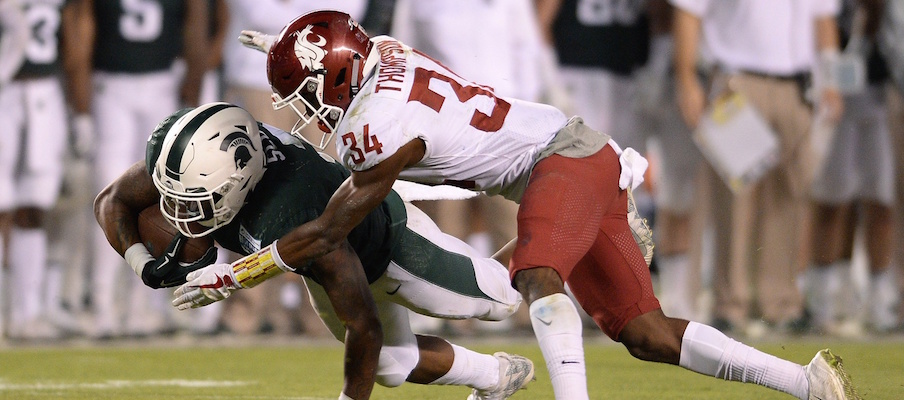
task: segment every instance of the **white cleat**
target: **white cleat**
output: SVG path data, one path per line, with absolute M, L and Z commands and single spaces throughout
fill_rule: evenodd
M 806 374 L 810 387 L 809 400 L 861 400 L 861 398 L 856 392 L 849 376 L 844 370 L 841 357 L 834 355 L 829 349 L 825 349 L 818 352 L 807 366 L 805 366 Z
M 494 389 L 484 390 L 473 389 L 467 400 L 502 400 L 507 399 L 517 391 L 527 386 L 528 383 L 534 379 L 534 365 L 530 360 L 522 356 L 508 354 L 504 352 L 498 352 L 493 355 L 498 359 L 500 364 L 500 380 Z

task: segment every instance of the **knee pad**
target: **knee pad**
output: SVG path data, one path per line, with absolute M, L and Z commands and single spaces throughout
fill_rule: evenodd
M 384 345 L 381 349 L 376 377 L 376 383 L 386 387 L 396 387 L 404 383 L 419 361 L 419 351 L 416 344 L 397 346 L 388 346 Z

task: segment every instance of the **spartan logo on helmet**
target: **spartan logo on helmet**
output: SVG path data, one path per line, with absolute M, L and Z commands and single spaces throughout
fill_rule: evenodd
M 312 32 L 313 25 L 309 25 L 297 34 L 294 49 L 295 54 L 302 66 L 306 67 L 309 71 L 315 71 L 324 69 L 323 60 L 327 53 L 323 47 L 327 42 L 325 38 Z M 312 35 L 317 38 L 313 42 L 308 39 Z
M 220 150 L 227 152 L 230 148 L 235 147 L 234 158 L 236 169 L 241 169 L 245 168 L 253 157 L 250 150 L 248 148 L 256 152 L 257 151 L 247 134 L 247 127 L 240 125 L 234 126 L 239 129 L 239 131 L 235 131 L 226 136 L 221 143 Z

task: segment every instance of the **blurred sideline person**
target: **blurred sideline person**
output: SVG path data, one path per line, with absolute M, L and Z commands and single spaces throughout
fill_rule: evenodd
M 0 1 L 0 92 L 19 70 L 25 58 L 25 48 L 30 34 L 30 30 L 26 20 L 23 16 L 23 10 L 19 0 Z M 7 244 L 11 220 L 8 210 L 0 210 L 0 251 L 0 288 L 5 292 L 7 271 L 6 262 Z M 7 309 L 8 299 L 0 294 L 0 336 L 4 336 L 6 329 Z
M 237 39 L 241 31 L 245 29 L 269 32 L 278 30 L 294 16 L 314 10 L 339 6 L 328 0 L 227 0 L 230 13 L 230 20 L 226 35 L 227 39 L 223 49 L 223 71 L 225 100 L 245 108 L 258 120 L 285 130 L 291 129 L 297 118 L 287 110 L 275 110 L 272 106 L 271 91 L 265 75 L 266 57 L 259 54 L 248 57 L 247 51 Z M 234 301 L 224 304 L 224 313 L 235 317 L 223 319 L 225 329 L 235 333 L 254 333 L 271 331 L 280 334 L 285 334 L 300 330 L 311 336 L 324 336 L 328 334 L 309 307 L 305 307 L 297 301 L 284 303 L 283 297 L 299 300 L 306 298 L 301 280 L 292 274 L 288 274 L 265 283 L 266 290 L 240 292 Z M 353 15 L 362 16 L 364 11 L 366 0 L 350 0 L 341 2 L 341 7 Z M 233 260 L 240 256 L 230 254 Z
M 129 166 L 142 158 L 147 135 L 172 110 L 180 106 L 197 104 L 207 53 L 208 10 L 206 1 L 155 0 L 143 2 L 126 2 L 79 0 L 79 53 L 73 61 L 78 85 L 72 89 L 76 124 L 86 126 L 93 136 L 91 149 L 94 162 L 94 189 L 97 193 Z M 92 337 L 107 338 L 123 335 L 141 336 L 159 333 L 174 329 L 166 296 L 143 288 L 132 280 L 123 281 L 122 260 L 109 246 L 100 231 L 95 229 L 92 241 L 92 271 L 91 290 L 94 319 Z M 185 61 L 184 73 L 175 65 L 181 56 Z M 132 286 L 132 290 L 120 290 L 124 285 Z
M 674 94 L 673 65 L 672 6 L 663 0 L 649 0 L 648 7 L 651 34 L 649 57 L 645 65 L 635 72 L 637 95 L 635 100 L 638 116 L 638 129 L 645 132 L 639 136 L 650 138 L 648 152 L 651 159 L 652 194 L 655 212 L 653 229 L 656 248 L 654 257 L 658 279 L 658 297 L 666 315 L 688 319 L 704 319 L 709 310 L 698 308 L 701 290 L 709 288 L 701 285 L 702 246 L 704 225 L 703 216 L 708 199 L 699 184 L 702 168 L 702 155 L 692 139 L 692 134 L 683 121 Z
M 758 384 L 801 398 L 858 399 L 838 357 L 823 349 L 805 366 L 777 358 L 740 343 L 708 325 L 665 317 L 654 294 L 648 265 L 652 256 L 651 233 L 637 215 L 629 190 L 641 183 L 646 161 L 633 149 L 622 149 L 606 135 L 591 129 L 577 117 L 569 119 L 555 107 L 496 95 L 490 87 L 470 82 L 421 53 L 388 36 L 368 37 L 346 13 L 326 10 L 299 16 L 274 37 L 256 34 L 253 43 L 268 52 L 268 73 L 277 107 L 292 107 L 305 124 L 314 122 L 327 136 L 339 132 L 336 142 L 341 162 L 353 172 L 340 185 L 318 218 L 297 227 L 267 249 L 286 266 L 301 267 L 342 247 L 353 228 L 386 199 L 396 178 L 430 184 L 452 184 L 519 202 L 518 237 L 509 266 L 511 282 L 529 305 L 532 326 L 548 369 L 557 400 L 588 399 L 580 315 L 563 288 L 566 281 L 577 301 L 611 339 L 619 341 L 637 359 L 673 364 L 709 376 Z M 473 398 L 486 398 L 476 391 Z
M 157 288 L 160 282 L 185 283 L 175 291 L 174 307 L 185 309 L 207 305 L 230 296 L 233 290 L 251 287 L 290 271 L 303 276 L 319 314 L 336 339 L 346 343 L 345 380 L 340 399 L 369 399 L 375 382 L 393 388 L 407 381 L 421 384 L 464 385 L 489 394 L 492 399 L 504 399 L 528 384 L 533 375 L 533 364 L 526 358 L 499 352 L 492 356 L 474 352 L 437 337 L 413 334 L 408 324 L 408 309 L 443 318 L 474 318 L 497 320 L 510 316 L 522 302 L 517 292 L 508 285 L 505 267 L 495 259 L 478 257 L 468 245 L 439 231 L 429 218 L 394 192 L 362 220 L 340 247 L 296 268 L 284 264 L 275 250 L 276 241 L 292 241 L 284 235 L 321 214 L 334 190 L 342 184 L 349 172 L 329 156 L 319 154 L 312 146 L 273 126 L 261 124 L 242 108 L 228 103 L 212 103 L 180 111 L 163 121 L 149 139 L 146 160 L 135 164 L 97 196 L 95 213 L 113 248 L 123 255 L 145 283 Z M 164 216 L 185 235 L 193 237 L 210 234 L 221 245 L 246 256 L 231 264 L 214 264 L 201 269 L 152 258 L 137 236 L 137 213 L 159 203 Z
M 29 27 L 23 13 L 21 0 L 6 0 L 0 3 L 0 88 L 10 81 L 18 71 L 25 59 L 25 48 L 30 32 Z
M 811 316 L 811 327 L 818 332 L 854 336 L 862 336 L 861 318 L 875 332 L 887 332 L 897 327 L 896 308 L 899 296 L 892 257 L 894 226 L 893 210 L 895 183 L 893 157 L 886 100 L 889 74 L 884 58 L 875 49 L 875 38 L 881 15 L 881 3 L 874 0 L 844 0 L 840 21 L 847 55 L 860 57 L 866 65 L 867 83 L 862 92 L 845 95 L 845 110 L 834 135 L 834 140 L 824 166 L 814 185 L 813 197 L 814 227 L 812 262 L 805 279 L 808 310 Z M 843 296 L 854 291 L 850 283 L 853 252 L 857 230 L 863 232 L 869 272 L 863 316 L 848 315 L 845 322 L 840 318 L 846 299 L 860 300 L 853 296 Z
M 8 337 L 14 339 L 53 339 L 61 334 L 49 319 L 47 302 L 48 240 L 44 224 L 47 211 L 52 208 L 58 197 L 64 169 L 64 153 L 69 136 L 66 102 L 63 85 L 63 60 L 73 42 L 67 33 L 74 21 L 74 3 L 62 1 L 25 1 L 13 3 L 21 6 L 21 15 L 28 24 L 29 32 L 24 51 L 24 60 L 10 82 L 0 86 L 0 124 L 4 127 L 3 144 L 0 148 L 0 209 L 5 215 L 0 218 L 11 221 L 8 243 L 9 282 L 2 291 L 9 305 Z
M 715 234 L 714 279 L 714 325 L 758 337 L 772 329 L 780 331 L 794 329 L 803 318 L 802 295 L 795 282 L 810 260 L 810 229 L 809 196 L 816 164 L 810 145 L 810 134 L 814 113 L 806 97 L 805 81 L 816 66 L 832 64 L 839 53 L 835 16 L 839 10 L 834 0 L 803 0 L 795 2 L 767 2 L 756 0 L 669 0 L 675 8 L 675 77 L 677 100 L 687 127 L 696 129 L 711 99 L 731 93 L 740 93 L 776 134 L 778 165 L 742 191 L 734 194 L 711 167 L 706 169 Z M 815 89 L 815 104 L 829 121 L 837 122 L 842 110 L 842 100 L 835 84 L 827 81 Z M 698 67 L 700 59 L 712 68 L 706 90 L 701 80 Z
M 894 86 L 888 90 L 889 127 L 894 151 L 896 188 L 894 208 L 895 212 L 895 243 L 899 243 L 904 236 L 904 184 L 900 184 L 904 178 L 904 2 L 892 1 L 884 1 L 883 15 L 881 20 L 877 39 L 878 49 L 886 59 Z M 894 265 L 897 269 L 898 291 L 900 297 L 904 292 L 904 246 L 895 246 L 893 251 Z M 904 301 L 899 301 L 898 310 L 899 321 L 904 321 Z M 899 323 L 898 331 L 904 331 L 904 323 Z

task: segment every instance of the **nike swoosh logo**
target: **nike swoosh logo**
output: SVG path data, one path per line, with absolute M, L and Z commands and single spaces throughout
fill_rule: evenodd
M 401 286 L 401 284 L 399 284 L 394 290 L 385 292 L 389 295 L 393 295 L 396 294 L 399 290 Z
M 539 317 L 535 317 L 536 319 L 542 323 L 547 326 L 550 326 L 552 321 L 547 321 Z
M 563 364 L 580 364 L 580 362 L 578 361 L 572 361 L 564 360 L 560 363 Z
M 224 284 L 223 280 L 221 276 L 217 276 L 217 280 L 216 282 L 212 284 L 208 284 L 199 286 L 199 288 L 204 288 L 217 289 L 222 288 Z
M 159 265 L 156 270 L 158 270 L 158 271 L 164 266 L 170 263 L 171 259 L 175 257 L 176 252 L 177 252 L 175 248 L 169 253 L 164 254 L 164 262 Z

